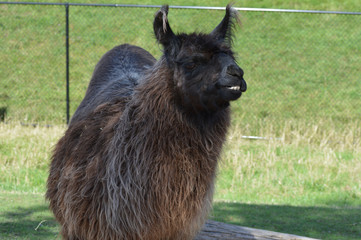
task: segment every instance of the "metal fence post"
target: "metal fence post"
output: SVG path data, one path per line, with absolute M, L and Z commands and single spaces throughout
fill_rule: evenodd
M 66 123 L 69 124 L 69 109 L 70 105 L 69 92 L 69 6 L 68 2 L 65 6 L 66 14 L 66 44 L 65 42 L 66 48 Z

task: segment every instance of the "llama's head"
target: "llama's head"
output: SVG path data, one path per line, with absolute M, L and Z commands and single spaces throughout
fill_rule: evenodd
M 156 13 L 154 23 L 154 32 L 159 43 L 163 45 L 165 58 L 168 66 L 174 74 L 174 86 L 178 95 L 177 97 L 185 109 L 198 112 L 213 112 L 219 110 L 228 106 L 230 101 L 238 99 L 247 88 L 246 82 L 243 78 L 243 71 L 236 63 L 233 52 L 231 49 L 232 41 L 232 33 L 234 22 L 238 20 L 236 11 L 228 4 L 225 16 L 218 26 L 209 34 L 196 33 L 188 34 L 174 34 L 167 21 L 168 6 L 164 6 Z

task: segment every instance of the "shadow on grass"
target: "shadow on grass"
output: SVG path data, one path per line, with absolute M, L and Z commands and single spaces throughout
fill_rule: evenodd
M 38 239 L 36 240 L 45 239 L 61 239 L 58 236 L 58 226 L 55 220 L 52 216 L 47 206 L 45 205 L 38 205 L 26 207 L 16 207 L 12 209 L 0 213 L 0 239 Z
M 341 239 L 348 240 L 361 238 L 361 207 L 304 207 L 272 205 L 259 205 L 235 203 L 215 202 L 212 215 L 214 220 L 227 223 L 249 227 L 273 231 L 286 233 L 309 237 L 323 239 Z
M 360 239 L 361 235 L 361 207 L 304 207 L 273 205 L 267 205 L 247 204 L 223 202 L 215 202 L 212 215 L 213 220 L 224 222 L 236 225 L 305 236 L 314 238 L 336 240 L 353 240 Z M 43 196 L 14 194 L 0 194 L 0 239 L 24 239 L 35 240 L 60 239 L 58 225 L 44 200 Z

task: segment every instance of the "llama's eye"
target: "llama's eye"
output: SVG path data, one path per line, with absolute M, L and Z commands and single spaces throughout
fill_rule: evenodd
M 197 63 L 192 62 L 184 64 L 184 67 L 188 70 L 192 70 L 198 65 L 196 64 Z

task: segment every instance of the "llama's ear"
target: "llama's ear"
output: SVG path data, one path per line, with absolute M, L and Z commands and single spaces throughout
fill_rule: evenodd
M 166 52 L 169 52 L 169 50 L 173 50 L 171 48 L 176 48 L 177 43 L 178 41 L 176 35 L 175 35 L 170 27 L 167 16 L 169 7 L 168 5 L 163 5 L 161 9 L 155 14 L 155 17 L 153 25 L 154 31 L 157 41 L 163 45 Z M 175 52 L 174 51 L 174 50 L 170 52 Z
M 233 29 L 236 23 L 240 25 L 240 21 L 238 15 L 238 13 L 229 3 L 226 8 L 226 13 L 223 19 L 219 25 L 212 31 L 210 35 L 214 37 L 218 40 L 223 42 L 229 46 L 233 45 L 232 44 L 233 33 Z

